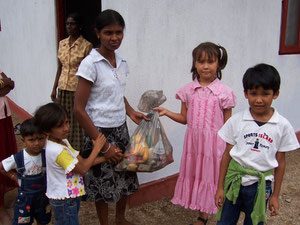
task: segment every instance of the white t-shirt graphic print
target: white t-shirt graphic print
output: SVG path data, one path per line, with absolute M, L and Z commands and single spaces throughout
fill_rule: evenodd
M 254 120 L 249 110 L 245 110 L 234 115 L 229 119 L 219 131 L 218 134 L 222 139 L 233 146 L 230 152 L 230 156 L 242 166 L 252 168 L 256 170 L 264 172 L 276 168 L 278 165 L 276 158 L 277 151 L 286 152 L 294 150 L 300 147 L 294 131 L 294 130 L 288 120 L 282 116 L 275 110 L 274 111 L 273 115 L 267 123 L 261 126 L 258 125 Z M 242 185 L 249 185 L 257 181 L 258 177 L 248 176 L 244 176 L 242 179 Z M 265 178 L 272 181 L 274 176 L 269 176 Z

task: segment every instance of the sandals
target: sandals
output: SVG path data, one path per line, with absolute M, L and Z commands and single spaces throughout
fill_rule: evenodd
M 205 219 L 201 217 L 198 217 L 197 220 L 203 222 L 204 225 L 206 225 L 208 221 L 208 219 Z
M 198 216 L 197 221 L 201 221 L 204 225 L 206 225 L 208 221 L 208 219 L 205 219 L 201 217 L 199 217 Z M 189 224 L 192 225 L 194 224 Z

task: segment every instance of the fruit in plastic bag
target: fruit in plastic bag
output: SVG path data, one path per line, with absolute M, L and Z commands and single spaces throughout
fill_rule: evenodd
M 137 164 L 133 163 L 131 163 L 127 165 L 127 170 L 129 171 L 136 172 L 138 167 Z
M 147 144 L 145 143 L 141 143 L 143 144 L 135 144 L 130 151 L 131 154 L 129 155 L 133 155 L 137 157 L 138 158 L 137 163 L 145 163 L 149 158 L 149 147 L 145 145 Z

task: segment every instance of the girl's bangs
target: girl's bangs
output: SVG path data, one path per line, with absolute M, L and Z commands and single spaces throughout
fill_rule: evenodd
M 204 49 L 199 49 L 196 53 L 196 59 L 197 61 L 201 61 L 202 59 L 206 59 L 206 58 L 210 61 L 216 61 L 217 59 L 217 52 L 214 51 L 216 50 L 209 48 L 202 48 Z

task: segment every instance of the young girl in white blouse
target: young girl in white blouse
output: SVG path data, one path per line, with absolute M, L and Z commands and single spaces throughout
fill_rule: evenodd
M 36 112 L 34 117 L 36 125 L 47 135 L 48 139 L 46 145 L 46 160 L 47 182 L 47 189 L 46 194 L 51 204 L 55 219 L 55 225 L 71 225 L 79 224 L 78 215 L 80 204 L 80 197 L 85 194 L 83 179 L 83 175 L 87 172 L 92 165 L 95 165 L 105 161 L 105 157 L 97 157 L 97 156 L 105 143 L 105 139 L 104 135 L 100 135 L 95 139 L 93 149 L 88 158 L 84 159 L 79 155 L 79 151 L 74 150 L 66 138 L 70 131 L 70 127 L 66 111 L 62 106 L 56 103 L 48 103 L 48 104 L 41 106 Z

